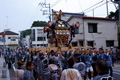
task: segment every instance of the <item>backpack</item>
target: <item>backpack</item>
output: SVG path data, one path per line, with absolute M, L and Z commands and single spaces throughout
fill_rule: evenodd
M 60 73 L 59 69 L 55 70 L 52 70 L 50 74 L 50 80 L 59 80 L 60 78 Z

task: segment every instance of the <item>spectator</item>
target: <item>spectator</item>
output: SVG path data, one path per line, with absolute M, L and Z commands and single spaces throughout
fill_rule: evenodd
M 78 70 L 77 69 L 73 69 L 74 62 L 73 58 L 69 58 L 67 61 L 68 69 L 63 70 L 61 77 L 61 79 L 59 80 L 82 80 L 82 78 Z
M 106 60 L 108 67 L 108 74 L 110 69 L 110 76 L 113 76 L 113 72 L 112 65 L 112 59 L 110 55 L 112 54 L 112 51 L 108 51 L 106 56 Z
M 98 60 L 96 63 L 96 70 L 98 74 L 96 77 L 95 76 L 93 80 L 101 80 L 102 77 L 108 77 L 107 70 L 106 72 L 107 68 L 107 63 L 103 60 Z
M 18 68 L 16 70 L 14 74 L 15 77 L 14 80 L 23 80 L 24 70 L 22 69 L 26 66 L 24 66 L 24 62 L 20 61 L 16 64 L 18 64 Z
M 26 65 L 26 69 L 24 73 L 24 79 L 22 80 L 35 80 L 33 74 L 33 67 L 34 67 L 32 62 L 28 61 Z
M 49 59 L 53 59 L 54 54 L 54 50 L 51 50 L 50 52 Z
M 111 57 L 112 55 L 112 65 L 114 68 L 115 57 L 115 53 L 113 49 L 113 47 L 110 48 L 112 52 Z
M 37 68 L 39 62 L 38 59 L 38 55 L 36 55 L 40 52 L 38 51 L 36 51 L 34 55 L 33 53 L 33 64 L 34 66 L 33 71 L 35 79 L 36 80 L 37 80 L 38 75 Z
M 117 60 L 120 65 L 120 49 L 118 47 L 116 51 L 117 59 Z
M 48 58 L 46 58 L 42 51 L 41 51 L 39 55 L 40 61 L 38 65 L 38 71 L 39 79 L 42 80 L 49 80 L 50 73 L 48 67 L 49 63 Z
M 74 61 L 76 62 L 73 67 L 73 68 L 77 69 L 80 73 L 83 79 L 84 80 L 85 72 L 86 67 L 84 63 L 82 62 L 80 62 L 80 55 L 78 54 L 74 54 Z
M 11 61 L 12 63 L 12 58 L 11 51 L 9 51 L 9 54 L 7 56 L 8 65 L 8 69 L 11 69 L 11 63 L 12 65 Z
M 94 75 L 93 76 L 94 78 L 97 74 L 97 72 L 95 68 L 96 61 L 99 59 L 99 55 L 98 52 L 100 51 L 94 50 L 91 56 L 92 61 L 92 65 L 94 73 L 93 72 Z M 94 53 L 94 54 L 93 55 L 93 53 Z
M 53 60 L 51 59 L 49 59 L 49 66 L 48 66 L 50 73 L 50 80 L 59 80 L 60 76 L 60 71 L 57 65 L 53 64 Z
M 91 80 L 93 80 L 93 68 L 91 62 L 91 55 L 89 54 L 91 54 L 89 50 L 88 49 L 85 55 L 85 59 L 86 69 L 86 76 L 85 74 L 86 80 L 89 80 L 88 76 L 89 70 L 91 73 Z

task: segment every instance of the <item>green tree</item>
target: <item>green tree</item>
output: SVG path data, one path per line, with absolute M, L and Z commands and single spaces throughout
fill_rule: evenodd
M 34 21 L 32 25 L 32 27 L 38 27 L 43 26 L 41 27 L 48 26 L 48 23 L 45 21 Z
M 22 31 L 20 34 L 20 39 L 25 38 L 26 35 L 31 35 L 31 29 L 29 29 Z
M 109 16 L 107 17 L 109 18 L 113 18 L 114 16 L 114 19 L 119 20 L 119 10 L 118 9 L 114 12 L 111 11 Z

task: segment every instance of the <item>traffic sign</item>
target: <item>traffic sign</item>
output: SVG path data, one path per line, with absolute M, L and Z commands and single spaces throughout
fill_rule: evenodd
M 4 38 L 6 34 L 2 34 L 2 35 Z
M 2 42 L 6 42 L 5 38 L 3 36 Z

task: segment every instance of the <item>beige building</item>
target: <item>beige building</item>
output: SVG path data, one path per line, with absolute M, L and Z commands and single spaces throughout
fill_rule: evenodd
M 6 34 L 5 37 L 6 42 L 5 43 L 5 47 L 8 48 L 12 48 L 13 49 L 17 47 L 18 46 L 18 42 L 19 34 L 11 31 L 5 31 L 5 34 Z M 2 36 L 2 35 L 4 32 L 1 32 L 0 35 L 0 48 L 4 48 L 4 42 L 2 42 L 3 37 Z
M 99 49 L 102 45 L 104 49 L 108 49 L 112 46 L 113 47 L 117 47 L 118 45 L 117 31 L 116 20 L 107 18 L 95 17 L 87 17 L 83 16 L 85 17 L 79 16 L 71 16 L 68 20 L 68 21 L 70 24 L 78 22 L 80 23 L 80 26 L 76 32 L 75 36 L 72 41 L 73 46 L 92 46 L 98 49 L 98 47 Z

